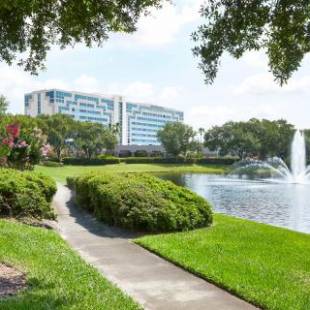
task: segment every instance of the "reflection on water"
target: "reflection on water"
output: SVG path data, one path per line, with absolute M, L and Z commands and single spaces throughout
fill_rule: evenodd
M 267 181 L 230 178 L 216 175 L 196 174 L 163 174 L 158 177 L 174 182 L 190 189 L 209 200 L 212 204 L 215 211 L 256 221 L 289 228 L 293 230 L 310 233 L 310 185 L 277 183 L 272 183 Z

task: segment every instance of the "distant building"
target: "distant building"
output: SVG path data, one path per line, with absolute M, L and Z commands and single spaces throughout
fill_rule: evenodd
M 94 122 L 109 126 L 118 124 L 120 131 L 120 144 L 125 145 L 159 145 L 157 138 L 157 131 L 165 126 L 167 122 L 183 121 L 184 117 L 183 112 L 155 105 L 135 103 L 126 101 L 124 97 L 120 96 L 109 96 L 76 92 L 66 91 L 55 89 L 35 91 L 25 94 L 25 115 L 36 116 L 42 114 L 50 115 L 58 113 L 69 115 L 76 120 Z

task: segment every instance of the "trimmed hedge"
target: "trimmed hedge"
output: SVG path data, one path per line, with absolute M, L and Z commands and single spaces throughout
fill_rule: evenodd
M 134 152 L 134 156 L 137 157 L 148 157 L 148 152 L 145 150 L 137 150 Z
M 210 157 L 212 158 L 202 158 L 197 160 L 196 163 L 199 164 L 207 164 L 224 165 L 231 165 L 235 163 L 241 159 L 234 157 L 218 157 L 220 158 L 214 157 Z
M 0 215 L 5 216 L 23 217 L 46 218 L 51 219 L 55 218 L 54 213 L 50 206 L 51 200 L 57 189 L 54 180 L 46 176 L 32 172 L 23 172 L 12 169 L 0 169 Z
M 67 178 L 68 185 L 76 191 L 76 201 L 79 206 L 95 214 L 96 217 L 110 225 L 114 225 L 133 230 L 156 232 L 181 231 L 207 226 L 212 223 L 212 213 L 209 203 L 201 197 L 187 189 L 176 185 L 169 181 L 165 181 L 150 175 L 133 173 L 125 174 L 92 174 L 94 173 L 74 178 Z
M 41 162 L 40 165 L 48 167 L 62 167 L 63 165 L 63 164 L 58 162 L 47 160 L 45 160 Z
M 73 158 L 69 157 L 63 159 L 63 163 L 66 165 L 101 165 L 114 164 L 118 164 L 120 163 L 120 159 L 116 157 L 97 158 L 92 159 L 82 158 Z
M 175 158 L 151 157 L 127 157 L 123 158 L 113 157 L 101 157 L 93 159 L 79 158 L 64 158 L 63 163 L 66 165 L 103 165 L 124 163 L 129 164 L 198 164 L 205 165 L 203 164 L 218 165 L 231 165 L 235 163 L 239 159 L 233 158 L 203 158 L 199 159 L 191 158 L 193 159 Z

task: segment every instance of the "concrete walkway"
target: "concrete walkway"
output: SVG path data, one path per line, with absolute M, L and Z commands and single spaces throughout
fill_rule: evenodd
M 58 228 L 60 233 L 69 243 L 88 262 L 94 266 L 106 277 L 142 305 L 145 309 L 168 310 L 192 310 L 196 309 L 203 310 L 233 310 L 237 309 L 248 310 L 257 308 L 233 296 L 221 289 L 189 273 L 140 247 L 129 241 L 136 236 L 123 230 L 109 227 L 97 221 L 90 215 L 74 207 L 70 190 L 58 184 L 58 191 L 54 198 L 53 204 L 58 214 Z

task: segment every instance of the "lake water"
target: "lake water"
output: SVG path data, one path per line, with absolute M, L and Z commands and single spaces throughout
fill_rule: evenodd
M 165 179 L 170 180 L 179 185 L 184 186 L 190 189 L 209 200 L 213 206 L 214 211 L 273 225 L 283 227 L 302 232 L 310 233 L 310 185 L 276 183 L 260 180 L 247 180 L 243 179 L 226 177 L 218 175 L 196 174 L 163 174 L 158 177 Z

